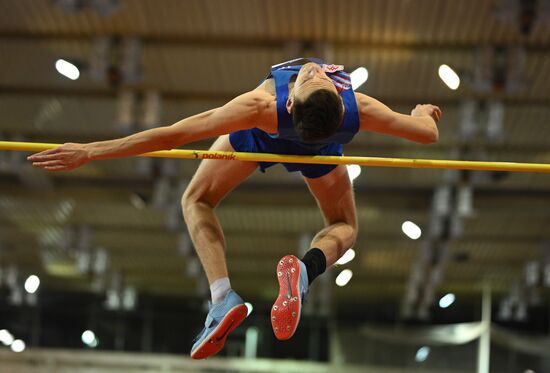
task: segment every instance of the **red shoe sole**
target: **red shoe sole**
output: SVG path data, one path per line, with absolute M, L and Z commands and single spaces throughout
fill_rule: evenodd
M 196 359 L 204 359 L 218 353 L 224 346 L 226 339 L 230 332 L 234 330 L 246 317 L 248 312 L 246 305 L 242 304 L 232 308 L 222 320 L 218 326 L 214 330 L 191 355 L 191 358 Z
M 280 288 L 278 296 L 271 310 L 271 322 L 274 333 L 277 339 L 282 340 L 287 340 L 293 336 L 299 323 L 301 308 L 301 299 L 299 289 L 300 265 L 298 258 L 292 255 L 287 255 L 280 260 L 277 266 L 277 276 Z

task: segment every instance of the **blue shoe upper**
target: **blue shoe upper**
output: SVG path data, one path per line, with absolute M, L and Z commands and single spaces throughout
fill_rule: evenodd
M 220 323 L 227 313 L 234 307 L 244 303 L 243 299 L 234 291 L 230 288 L 223 301 L 215 304 L 209 303 L 209 311 L 207 315 L 203 330 L 197 335 L 191 351 L 193 352 L 211 333 Z

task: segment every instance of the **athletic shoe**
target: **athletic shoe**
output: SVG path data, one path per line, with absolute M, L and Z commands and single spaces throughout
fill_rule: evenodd
M 277 339 L 282 340 L 287 340 L 293 336 L 300 320 L 302 303 L 309 287 L 306 267 L 299 259 L 292 255 L 287 255 L 280 260 L 277 266 L 277 276 L 279 284 L 279 294 L 271 310 L 271 321 L 274 333 Z
M 213 355 L 220 351 L 224 345 L 228 334 L 240 324 L 247 317 L 247 308 L 242 299 L 236 292 L 230 289 L 222 302 L 215 304 L 209 303 L 209 311 L 205 323 L 204 329 L 199 333 L 191 350 L 191 357 L 194 359 L 203 359 Z

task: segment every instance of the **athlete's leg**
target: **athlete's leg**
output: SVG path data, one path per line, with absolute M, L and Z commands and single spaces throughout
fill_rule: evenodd
M 325 227 L 312 239 L 311 248 L 318 248 L 323 252 L 326 259 L 326 266 L 329 267 L 335 263 L 346 251 L 354 245 L 357 235 L 357 217 L 353 189 L 349 179 L 346 166 L 340 165 L 326 175 L 319 178 L 304 178 L 311 192 L 314 196 L 323 215 L 325 223 Z
M 188 230 L 209 282 L 211 284 L 218 279 L 228 277 L 225 255 L 225 239 L 218 219 L 214 212 L 215 208 L 224 197 L 251 174 L 257 168 L 257 163 L 253 162 L 216 160 L 204 159 L 201 163 L 182 197 L 182 206 L 183 214 Z M 223 135 L 212 145 L 211 150 L 218 151 L 234 151 L 229 141 L 229 135 Z
M 222 349 L 228 334 L 242 322 L 247 314 L 247 309 L 241 297 L 230 289 L 225 253 L 225 239 L 219 222 L 214 212 L 215 208 L 228 192 L 234 188 L 250 175 L 258 165 L 253 162 L 215 160 L 203 160 L 185 192 L 182 199 L 183 214 L 193 243 L 207 276 L 213 297 L 203 330 L 199 333 L 191 350 L 191 357 L 195 359 L 203 359 L 215 354 Z M 229 141 L 229 136 L 225 135 L 219 138 L 212 146 L 210 150 L 225 151 L 234 151 Z
M 329 266 L 335 263 L 342 254 L 354 244 L 357 233 L 357 222 L 353 191 L 345 166 L 339 166 L 327 174 L 318 178 L 305 178 L 310 190 L 315 197 L 324 216 L 325 226 L 313 239 L 309 250 L 301 261 L 293 255 L 287 255 L 280 260 L 277 266 L 277 276 L 279 284 L 279 294 L 271 310 L 271 320 L 274 333 L 278 339 L 285 340 L 293 336 L 300 320 L 302 303 L 311 282 Z

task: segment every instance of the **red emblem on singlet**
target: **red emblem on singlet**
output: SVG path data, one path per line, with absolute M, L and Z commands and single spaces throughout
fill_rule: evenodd
M 331 64 L 329 65 L 323 65 L 323 70 L 326 72 L 332 73 L 338 71 L 342 71 L 344 70 L 344 66 L 342 65 L 337 65 Z

